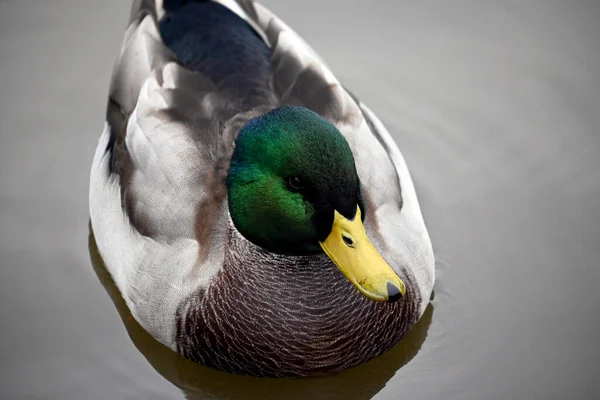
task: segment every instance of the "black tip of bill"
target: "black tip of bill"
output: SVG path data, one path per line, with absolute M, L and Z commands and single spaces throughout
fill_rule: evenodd
M 388 302 L 395 302 L 401 299 L 402 295 L 399 288 L 393 284 L 389 282 L 387 284 L 387 288 Z

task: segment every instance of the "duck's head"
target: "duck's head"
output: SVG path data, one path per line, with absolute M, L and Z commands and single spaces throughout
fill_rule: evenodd
M 285 106 L 273 110 L 247 122 L 239 132 L 227 179 L 228 201 L 231 217 L 236 228 L 246 239 L 270 252 L 289 255 L 307 255 L 325 252 L 354 286 L 368 298 L 380 301 L 395 301 L 405 294 L 405 285 L 370 242 L 363 226 L 366 210 L 353 155 L 346 140 L 336 127 L 317 114 L 303 107 Z

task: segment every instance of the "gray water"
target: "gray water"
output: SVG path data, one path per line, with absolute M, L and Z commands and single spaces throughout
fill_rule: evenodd
M 0 0 L 0 398 L 5 399 L 313 399 L 600 399 L 600 334 L 600 65 L 600 1 L 428 1 L 361 2 L 322 0 L 264 2 L 311 43 L 341 80 L 378 113 L 396 139 L 411 168 L 438 260 L 435 298 L 420 324 L 398 347 L 374 361 L 338 375 L 312 379 L 274 380 L 230 376 L 188 362 L 153 341 L 132 319 L 97 257 L 88 227 L 87 189 L 90 163 L 101 130 L 111 68 L 118 51 L 128 15 L 129 1 L 113 0 Z

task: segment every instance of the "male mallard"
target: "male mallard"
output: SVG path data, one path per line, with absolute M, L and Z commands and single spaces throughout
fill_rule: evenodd
M 399 150 L 377 116 L 344 89 L 312 49 L 279 19 L 258 3 L 242 0 L 198 1 L 136 0 L 111 83 L 106 124 L 93 161 L 90 188 L 90 217 L 99 250 L 134 318 L 161 343 L 197 362 L 230 372 L 263 376 L 291 376 L 336 371 L 367 361 L 389 349 L 405 335 L 425 311 L 434 281 L 433 253 L 409 173 Z

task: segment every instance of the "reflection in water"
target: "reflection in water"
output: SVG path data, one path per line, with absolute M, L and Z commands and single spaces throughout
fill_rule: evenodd
M 390 378 L 416 355 L 425 340 L 433 316 L 433 307 L 430 303 L 422 318 L 397 346 L 380 356 L 364 364 L 333 375 L 311 378 L 291 378 L 285 379 L 259 378 L 235 375 L 211 369 L 191 361 L 176 353 L 157 341 L 139 325 L 130 312 L 99 255 L 93 234 L 90 226 L 89 248 L 92 265 L 100 281 L 115 304 L 130 337 L 137 348 L 160 374 L 182 390 L 188 399 L 259 399 L 263 400 L 274 399 L 341 399 L 356 400 L 369 399 L 382 389 Z

